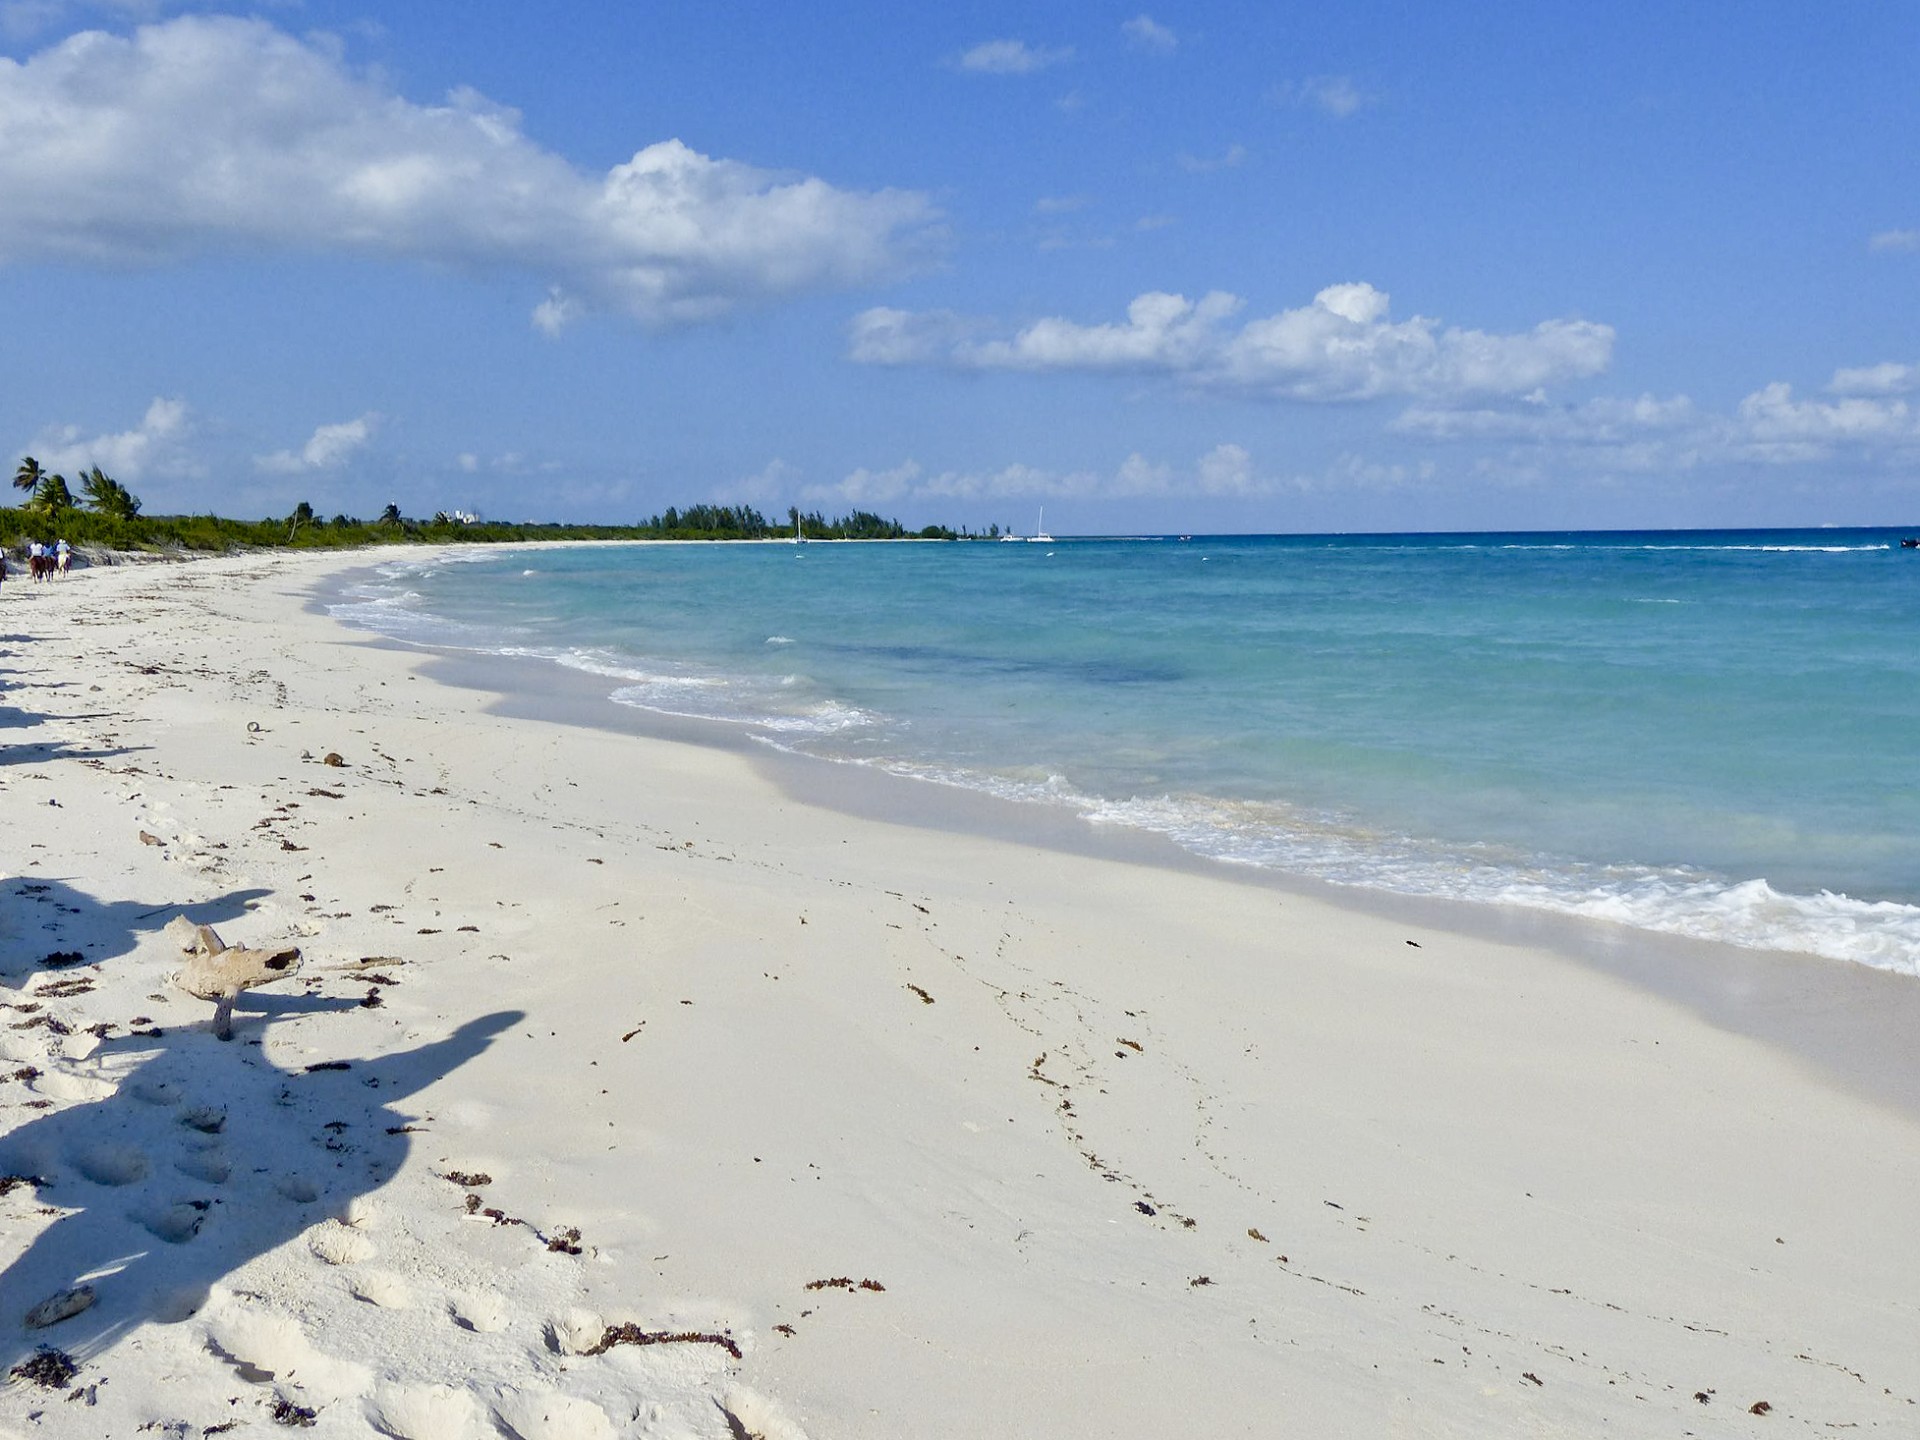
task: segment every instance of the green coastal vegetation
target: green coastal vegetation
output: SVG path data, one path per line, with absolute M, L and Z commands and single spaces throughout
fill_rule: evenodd
M 913 531 L 896 521 L 861 509 L 837 518 L 792 508 L 778 525 L 750 505 L 695 504 L 684 509 L 672 507 L 630 526 L 494 521 L 442 511 L 429 518 L 407 517 L 395 503 L 371 520 L 339 513 L 327 519 L 304 500 L 288 516 L 246 520 L 211 515 L 143 515 L 141 500 L 95 465 L 71 483 L 30 456 L 20 461 L 11 485 L 22 494 L 16 507 L 0 507 L 0 545 L 9 548 L 35 540 L 129 551 L 220 551 L 269 548 L 336 548 L 417 543 L 502 543 L 537 540 L 760 540 L 801 538 L 807 540 L 966 540 L 999 538 L 998 525 L 983 533 L 933 524 Z

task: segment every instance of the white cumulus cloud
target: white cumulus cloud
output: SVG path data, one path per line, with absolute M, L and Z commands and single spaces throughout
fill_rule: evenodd
M 141 27 L 130 36 L 79 33 L 20 62 L 0 57 L 0 262 L 157 263 L 223 250 L 343 253 L 529 272 L 553 287 L 535 322 L 552 331 L 589 308 L 617 311 L 648 324 L 689 323 L 801 291 L 866 284 L 911 268 L 937 243 L 936 215 L 924 195 L 900 190 L 858 191 L 704 155 L 673 138 L 649 145 L 603 174 L 587 174 L 524 135 L 518 114 L 464 88 L 434 105 L 399 96 L 382 78 L 348 69 L 330 40 L 301 40 L 258 20 L 199 14 Z
M 1146 52 L 1165 55 L 1174 53 L 1178 47 L 1178 37 L 1172 29 L 1156 21 L 1143 13 L 1122 23 L 1120 28 L 1125 38 L 1133 47 Z
M 962 370 L 1061 371 L 1160 374 L 1200 386 L 1307 401 L 1352 401 L 1392 395 L 1438 398 L 1524 394 L 1543 385 L 1600 374 L 1610 362 L 1614 333 L 1607 325 L 1572 319 L 1546 320 L 1525 333 L 1505 334 L 1450 327 L 1419 315 L 1397 323 L 1389 318 L 1389 296 L 1367 283 L 1326 286 L 1309 305 L 1236 323 L 1245 303 L 1238 296 L 1216 291 L 1197 299 L 1155 291 L 1132 300 L 1123 322 L 1090 325 L 1062 317 L 1044 317 L 1004 338 L 977 338 L 986 327 L 948 312 L 919 312 L 877 307 L 855 317 L 850 330 L 850 358 L 866 364 L 943 366 Z
M 87 435 L 80 426 L 66 425 L 43 430 L 22 452 L 36 457 L 47 471 L 73 476 L 96 465 L 122 483 L 135 483 L 161 476 L 184 476 L 198 473 L 198 465 L 188 447 L 193 428 L 189 408 L 178 398 L 156 397 L 136 425 L 124 431 Z
M 1920 367 L 1890 362 L 1836 371 L 1824 394 L 1803 396 L 1787 381 L 1773 381 L 1748 394 L 1728 412 L 1703 408 L 1686 396 L 1595 397 L 1574 404 L 1551 405 L 1536 394 L 1484 405 L 1414 404 L 1390 425 L 1396 433 L 1432 441 L 1506 445 L 1508 461 L 1520 461 L 1536 473 L 1549 473 L 1555 465 L 1655 473 L 1756 462 L 1773 465 L 1832 464 L 1908 467 L 1920 453 L 1920 409 L 1904 397 L 1920 391 Z
M 1797 398 L 1788 382 L 1772 382 L 1744 398 L 1737 407 L 1738 439 L 1747 453 L 1759 459 L 1788 462 L 1823 459 L 1837 449 L 1908 450 L 1920 443 L 1920 415 L 1905 400 L 1886 396 L 1846 396 L 1836 399 Z
M 997 39 L 977 44 L 961 54 L 956 62 L 961 69 L 969 72 L 1002 75 L 1021 75 L 1033 73 L 1073 59 L 1074 52 L 1071 47 L 1050 48 L 1030 45 L 1020 39 Z
M 370 412 L 352 420 L 319 425 L 299 451 L 283 450 L 255 457 L 256 467 L 267 473 L 290 474 L 341 469 L 368 444 L 381 417 L 376 413 Z

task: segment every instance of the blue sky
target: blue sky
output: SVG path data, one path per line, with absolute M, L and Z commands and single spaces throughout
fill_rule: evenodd
M 278 515 L 305 498 L 325 513 L 466 508 L 503 518 L 622 520 L 703 498 L 1030 529 L 1042 504 L 1054 533 L 1920 522 L 1920 12 L 1908 4 L 1153 6 L 868 5 L 380 6 L 289 2 L 220 10 L 144 0 L 0 2 L 0 304 L 7 318 L 0 442 L 70 472 L 98 462 L 159 510 Z

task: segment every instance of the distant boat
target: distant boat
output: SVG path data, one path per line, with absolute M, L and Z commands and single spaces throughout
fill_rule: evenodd
M 1040 507 L 1036 534 L 1026 538 L 1029 543 L 1054 543 L 1053 537 L 1045 531 L 1044 522 L 1044 507 Z

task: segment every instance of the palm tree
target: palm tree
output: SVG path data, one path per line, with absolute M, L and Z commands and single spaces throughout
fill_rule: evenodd
M 14 488 L 26 492 L 30 495 L 37 490 L 45 473 L 36 458 L 28 456 L 23 458 L 15 474 L 13 481 Z
M 402 516 L 397 503 L 390 502 L 383 511 L 378 522 L 384 524 L 398 525 L 402 523 Z
M 98 513 L 123 520 L 130 520 L 136 516 L 142 503 L 117 481 L 107 476 L 97 464 L 81 476 L 84 505 Z
M 64 476 L 58 474 L 42 475 L 30 505 L 51 515 L 74 508 L 75 502 Z

